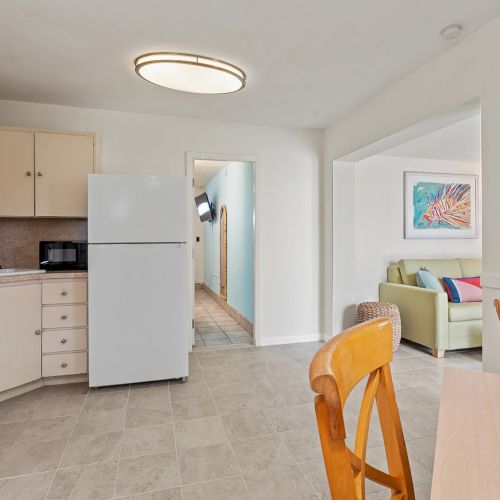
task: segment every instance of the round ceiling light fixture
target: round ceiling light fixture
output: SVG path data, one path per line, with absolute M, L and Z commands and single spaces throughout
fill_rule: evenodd
M 232 93 L 240 90 L 245 86 L 246 76 L 241 69 L 227 62 L 204 56 L 192 54 L 168 52 L 159 52 L 141 55 L 135 59 L 135 71 L 142 78 L 154 84 L 178 91 L 203 94 L 219 94 Z
M 446 40 L 451 40 L 456 38 L 463 33 L 463 26 L 459 24 L 453 24 L 444 28 L 440 33 L 441 37 Z

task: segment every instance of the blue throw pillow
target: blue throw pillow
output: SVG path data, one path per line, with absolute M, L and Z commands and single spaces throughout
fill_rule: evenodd
M 418 287 L 424 288 L 441 292 L 445 290 L 439 280 L 431 272 L 424 268 L 423 268 L 417 272 L 416 276 L 416 280 Z

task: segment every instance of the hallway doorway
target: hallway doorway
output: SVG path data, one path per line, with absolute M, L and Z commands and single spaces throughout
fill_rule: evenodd
M 220 347 L 234 344 L 241 345 L 254 345 L 255 243 L 254 161 L 204 160 L 193 159 L 193 197 L 196 201 L 193 205 L 193 297 L 194 301 L 193 344 L 195 348 Z

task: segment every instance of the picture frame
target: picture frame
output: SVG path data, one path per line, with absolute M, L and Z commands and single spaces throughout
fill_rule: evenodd
M 478 238 L 478 176 L 473 174 L 457 174 L 418 172 L 406 171 L 404 175 L 404 239 L 453 239 Z

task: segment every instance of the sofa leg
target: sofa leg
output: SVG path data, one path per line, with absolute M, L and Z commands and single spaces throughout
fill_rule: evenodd
M 432 356 L 433 356 L 437 358 L 443 358 L 445 354 L 445 350 L 441 350 L 435 349 L 433 347 L 432 352 Z

